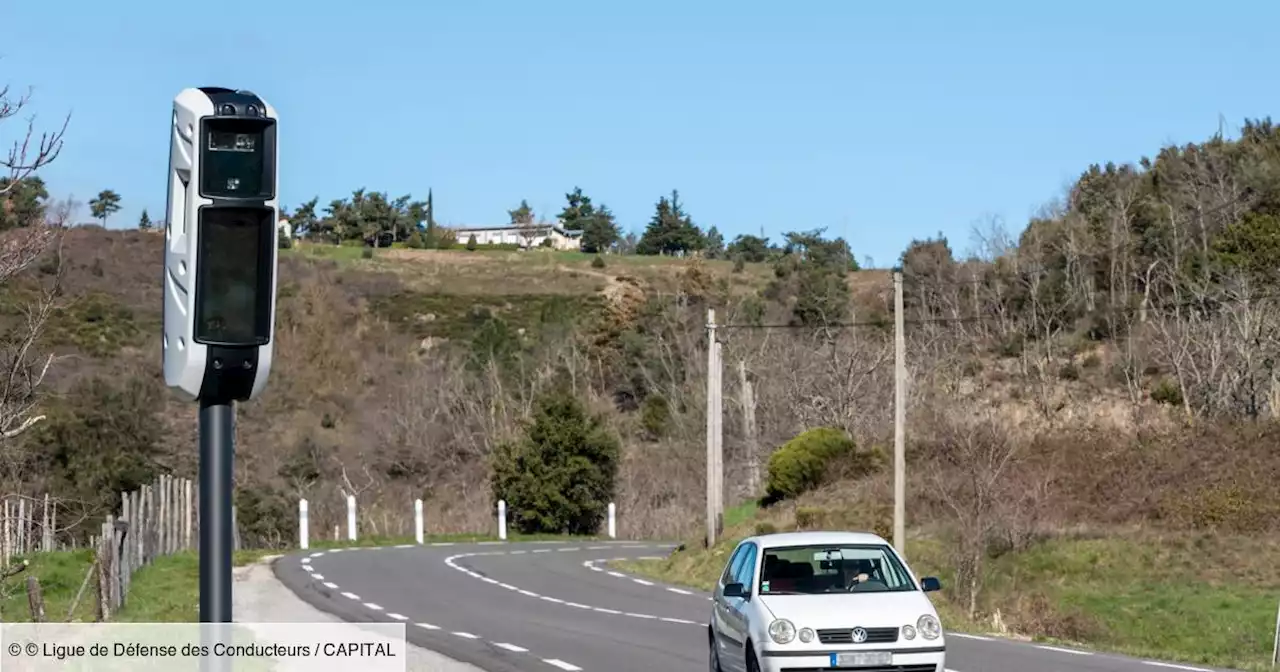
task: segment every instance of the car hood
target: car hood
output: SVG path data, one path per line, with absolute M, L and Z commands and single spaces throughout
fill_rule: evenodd
M 935 609 L 924 593 L 918 591 L 873 593 L 869 592 L 802 595 L 765 595 L 760 597 L 762 604 L 777 618 L 789 619 L 796 628 L 808 627 L 814 629 L 864 627 L 898 627 L 915 624 L 921 615 L 928 614 L 937 617 Z

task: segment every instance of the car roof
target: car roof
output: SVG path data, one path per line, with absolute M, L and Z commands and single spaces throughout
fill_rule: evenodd
M 790 546 L 851 544 L 858 545 L 889 545 L 887 541 L 875 534 L 868 532 L 846 531 L 804 531 L 759 535 L 748 539 L 764 549 Z

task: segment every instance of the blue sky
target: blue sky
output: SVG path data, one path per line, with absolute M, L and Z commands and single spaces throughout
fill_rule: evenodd
M 281 113 L 281 198 L 288 207 L 318 195 L 323 203 L 362 187 L 424 197 L 432 187 L 439 221 L 456 224 L 500 223 L 523 197 L 540 213 L 554 215 L 574 185 L 613 208 L 624 228 L 641 230 L 658 197 L 677 187 L 694 221 L 732 235 L 825 227 L 881 266 L 892 264 L 910 240 L 944 232 L 963 251 L 974 221 L 996 214 L 1019 230 L 1033 210 L 1057 194 L 1091 162 L 1133 161 L 1169 142 L 1198 141 L 1216 132 L 1220 114 L 1233 132 L 1246 117 L 1279 116 L 1280 2 L 1188 1 L 873 2 L 858 0 L 787 2 L 427 1 L 235 0 L 191 4 L 140 0 L 118 3 L 53 0 L 6 4 L 0 55 L 0 82 L 36 86 L 35 110 L 46 125 L 73 114 L 64 155 L 43 174 L 57 196 L 86 201 L 104 187 L 121 193 L 124 207 L 109 225 L 134 226 L 144 206 L 154 218 L 164 209 L 169 115 L 173 95 L 189 85 L 251 88 Z M 13 123 L 0 130 L 0 141 L 12 141 Z

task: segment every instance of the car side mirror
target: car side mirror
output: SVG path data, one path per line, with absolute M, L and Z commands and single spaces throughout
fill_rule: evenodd
M 935 577 L 924 577 L 921 581 L 921 588 L 923 592 L 932 592 L 941 590 L 942 586 L 940 580 Z
M 724 596 L 729 597 L 742 598 L 747 596 L 747 592 L 743 583 L 731 583 L 725 585 L 724 592 Z

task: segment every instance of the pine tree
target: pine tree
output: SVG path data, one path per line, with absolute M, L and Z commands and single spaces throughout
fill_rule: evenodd
M 141 214 L 138 226 L 139 230 L 150 230 L 152 227 L 152 223 L 146 210 L 144 209 Z

